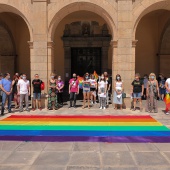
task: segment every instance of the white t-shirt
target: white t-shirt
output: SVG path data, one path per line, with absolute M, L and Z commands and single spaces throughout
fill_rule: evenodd
M 168 83 L 168 88 L 170 88 L 170 79 L 169 77 L 166 81 L 167 85 Z
M 30 85 L 29 80 L 23 81 L 25 80 L 21 79 L 17 82 L 19 83 L 17 84 L 20 88 L 20 94 L 27 94 L 28 93 L 29 85 Z
M 98 82 L 99 88 L 105 88 L 108 83 L 109 82 L 105 81 L 107 82 L 102 81 Z
M 97 83 L 95 79 L 90 79 L 91 87 L 92 88 L 96 88 L 96 85 Z

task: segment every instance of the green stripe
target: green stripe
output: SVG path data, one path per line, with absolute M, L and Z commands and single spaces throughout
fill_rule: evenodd
M 81 130 L 102 131 L 170 131 L 167 127 L 163 126 L 47 126 L 39 126 L 19 125 L 0 125 L 0 130 Z

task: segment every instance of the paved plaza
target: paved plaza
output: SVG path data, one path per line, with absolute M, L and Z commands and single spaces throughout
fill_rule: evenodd
M 0 141 L 0 170 L 170 170 L 170 143 L 100 143 L 78 142 L 32 142 Z M 41 111 L 27 112 L 23 112 L 22 114 L 41 115 L 146 115 L 150 114 L 154 118 L 165 125 L 170 128 L 170 115 L 165 115 L 163 111 L 164 109 L 164 103 L 161 101 L 158 102 L 159 108 L 159 113 L 146 113 L 143 109 L 143 112 L 138 111 L 138 110 L 134 112 L 129 109 L 130 105 L 130 101 L 127 99 L 126 104 L 127 109 L 122 111 L 118 110 L 114 110 L 111 104 L 108 109 L 104 110 L 100 110 L 97 105 L 89 109 L 81 109 L 82 100 L 78 102 L 78 109 L 68 109 L 68 104 L 66 103 L 63 108 L 56 111 L 48 111 L 45 109 Z M 11 114 L 20 114 L 22 113 L 16 112 Z M 10 116 L 7 113 L 4 117 Z

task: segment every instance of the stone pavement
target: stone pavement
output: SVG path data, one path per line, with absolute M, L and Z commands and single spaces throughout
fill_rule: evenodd
M 170 143 L 145 143 L 141 144 L 137 143 L 97 143 L 75 142 L 65 142 L 61 143 L 55 142 L 20 142 L 0 141 L 0 170 L 170 170 Z M 69 109 L 67 104 L 62 108 L 56 111 L 48 111 L 45 109 L 41 111 L 27 112 L 23 112 L 22 114 L 31 114 L 35 115 L 37 114 L 48 115 L 46 114 L 55 115 L 122 115 L 146 115 L 150 113 L 143 112 L 139 112 L 138 110 L 134 112 L 129 110 L 130 100 L 126 101 L 127 109 L 121 111 L 119 110 L 115 111 L 111 104 L 107 110 L 100 110 L 97 105 L 89 109 L 82 109 L 81 106 L 82 102 L 80 100 L 77 104 L 81 107 Z M 170 115 L 166 115 L 163 113 L 164 107 L 164 103 L 160 101 L 158 104 L 159 106 L 159 113 L 151 113 L 150 115 L 162 123 L 170 128 Z M 14 114 L 20 114 L 16 112 Z M 5 117 L 9 115 L 7 114 Z

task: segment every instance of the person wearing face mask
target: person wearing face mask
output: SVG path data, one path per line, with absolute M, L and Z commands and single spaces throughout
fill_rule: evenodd
M 83 110 L 85 107 L 86 99 L 88 103 L 88 107 L 90 110 L 90 84 L 89 75 L 87 72 L 84 76 L 83 87 L 83 107 L 82 105 Z
M 61 76 L 58 76 L 56 83 L 57 94 L 58 102 L 60 106 L 63 106 L 63 95 L 62 97 L 63 93 L 64 83 L 61 78 Z
M 107 86 L 106 99 L 106 104 L 109 105 L 109 95 L 111 88 L 111 81 L 109 77 L 107 72 L 104 72 L 104 77 L 107 82 Z
M 158 82 L 159 86 L 159 90 L 160 94 L 159 97 L 159 101 L 163 101 L 163 100 L 165 96 L 166 90 L 165 85 L 166 79 L 162 73 L 160 73 L 159 76 Z
M 76 100 L 77 96 L 79 93 L 79 81 L 77 80 L 77 76 L 74 72 L 73 77 L 74 78 L 70 79 L 69 84 L 69 88 L 70 100 L 70 104 L 69 108 L 73 107 L 74 106 L 75 109 L 76 107 Z M 73 106 L 72 103 L 74 99 L 74 104 Z
M 95 78 L 94 74 L 91 75 L 90 84 L 90 90 L 91 96 L 90 94 L 91 98 L 91 104 L 97 104 L 96 101 L 96 92 L 97 86 L 97 82 Z
M 140 80 L 140 74 L 138 73 L 135 74 L 135 79 L 132 83 L 131 86 L 132 84 L 132 92 L 131 92 L 133 97 L 133 101 L 134 105 L 132 106 L 134 106 L 133 111 L 137 110 L 136 109 L 136 104 L 137 100 L 139 101 L 140 105 L 140 111 L 144 110 L 142 108 L 142 102 L 141 97 L 143 96 L 144 88 L 144 84 L 142 80 Z
M 11 108 L 12 92 L 12 81 L 10 79 L 10 75 L 11 74 L 7 73 L 3 76 L 5 77 L 0 81 L 0 89 L 2 89 L 2 99 L 1 114 L 3 117 L 4 113 L 4 108 L 6 100 L 7 98 L 8 102 L 8 112 L 11 113 Z
M 107 85 L 108 83 L 105 79 L 103 74 L 102 73 L 100 81 L 98 83 L 98 95 L 100 98 L 99 102 L 100 100 L 100 109 L 104 109 L 105 111 L 106 107 L 106 99 Z
M 29 103 L 30 88 L 30 84 L 29 80 L 27 80 L 26 74 L 23 74 L 22 77 L 23 78 L 19 80 L 17 86 L 17 90 L 18 94 L 20 97 L 20 112 L 23 112 L 23 101 L 25 101 L 26 109 L 26 111 L 29 111 L 29 107 L 28 109 Z
M 53 73 L 51 73 L 49 83 L 48 99 L 48 109 L 51 110 L 55 109 L 56 111 L 58 108 L 58 101 L 57 96 L 56 83 L 55 74 Z
M 120 109 L 122 110 L 122 103 L 123 105 L 122 99 L 123 85 L 123 81 L 122 83 L 121 76 L 118 74 L 117 73 L 114 87 L 114 94 L 113 103 L 115 104 L 115 108 L 113 108 L 117 110 L 117 106 L 120 105 Z
M 154 109 L 155 114 L 156 113 L 158 112 L 157 99 L 158 95 L 159 97 L 159 91 L 158 80 L 157 82 L 156 77 L 154 73 L 151 73 L 149 76 L 149 80 L 147 84 L 147 89 L 146 93 L 147 97 L 146 106 L 146 112 L 152 112 Z
M 34 75 L 34 80 L 32 81 L 33 93 L 33 104 L 32 111 L 35 111 L 36 109 L 36 101 L 38 101 L 38 107 L 40 111 L 42 110 L 41 103 L 41 84 L 43 83 L 42 80 L 39 79 L 39 75 L 37 74 Z
M 13 77 L 12 85 L 13 87 L 13 91 L 12 91 L 14 103 L 15 103 L 15 109 L 19 108 L 19 98 L 17 90 L 17 85 L 19 77 L 15 74 Z

